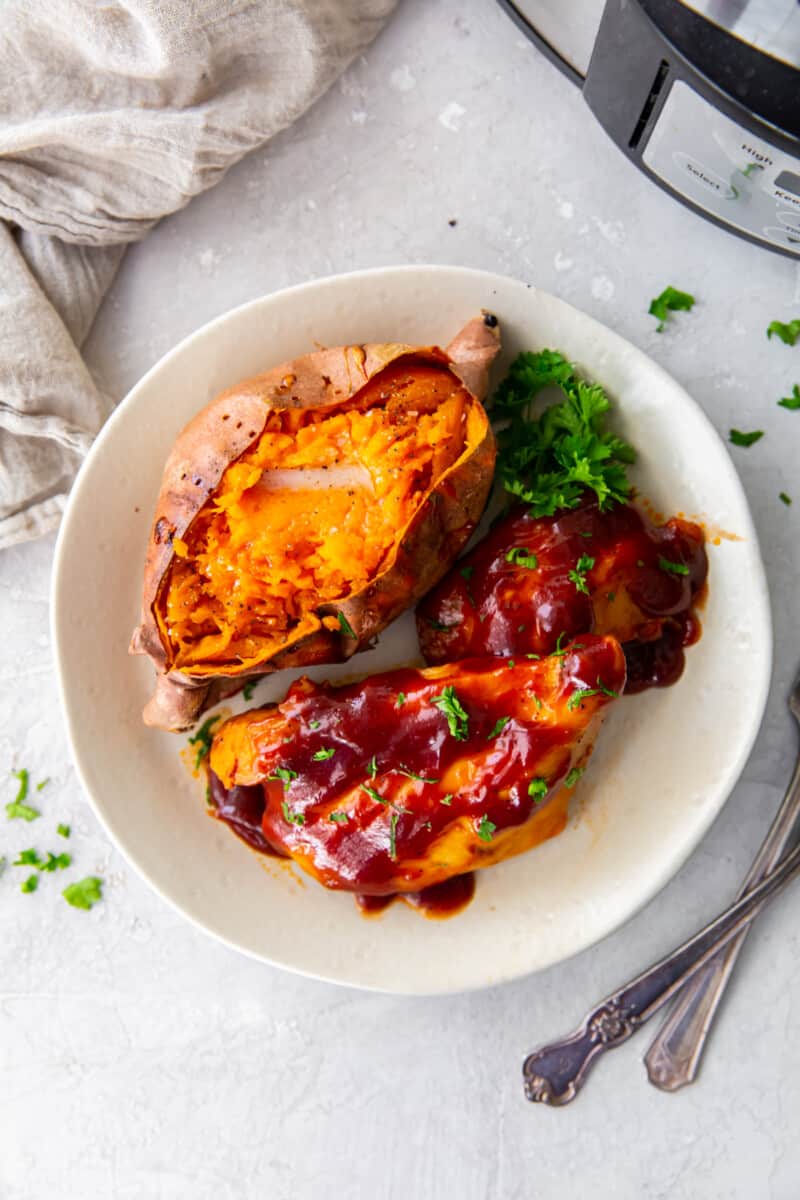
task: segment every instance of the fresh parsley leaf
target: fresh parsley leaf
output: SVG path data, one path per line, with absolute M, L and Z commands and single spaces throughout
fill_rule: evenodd
M 396 707 L 402 707 L 406 702 L 407 698 L 405 693 L 399 692 L 396 698 Z
M 618 692 L 607 687 L 598 675 L 597 682 L 597 688 L 598 692 L 603 694 L 612 698 L 618 698 L 619 694 Z
M 477 828 L 478 837 L 483 841 L 490 842 L 497 827 L 494 823 L 489 820 L 485 813 L 480 819 Z
M 586 578 L 586 574 L 595 566 L 595 558 L 585 555 L 581 555 L 578 560 L 575 567 L 568 572 L 568 578 L 575 586 L 578 591 L 588 595 L 589 589 Z
M 648 312 L 659 320 L 656 332 L 662 332 L 671 311 L 691 311 L 696 299 L 690 294 L 669 286 L 664 289 L 660 295 L 651 301 Z
M 38 868 L 42 861 L 35 849 L 30 848 L 20 852 L 19 857 L 11 863 L 14 866 L 33 866 Z
M 373 756 L 367 765 L 367 772 L 372 779 L 375 779 L 378 773 L 378 766 L 376 756 Z
M 296 825 L 305 825 L 305 817 L 303 813 L 295 812 L 290 809 L 287 801 L 283 800 L 281 804 L 281 808 L 284 818 L 288 823 Z
M 449 793 L 440 798 L 440 804 L 447 806 L 452 806 L 452 802 L 455 794 Z
M 399 819 L 399 813 L 393 810 L 390 815 L 390 839 L 389 852 L 392 860 L 397 860 L 397 855 L 396 836 L 397 826 Z
M 349 816 L 347 812 L 343 811 L 332 811 L 328 816 L 328 820 L 335 823 L 343 823 L 349 821 Z
M 325 761 L 331 758 L 335 753 L 335 748 L 328 747 L 326 748 L 322 748 L 316 751 L 312 756 L 312 761 Z
M 41 815 L 40 811 L 25 803 L 29 789 L 29 771 L 24 768 L 10 773 L 19 781 L 19 787 L 15 800 L 6 804 L 6 812 L 9 819 L 22 819 L 29 822 L 37 818 Z
M 530 506 L 533 517 L 552 515 L 560 509 L 576 508 L 587 490 L 594 492 L 601 510 L 629 497 L 631 489 L 624 466 L 635 460 L 634 449 L 603 427 L 611 403 L 602 388 L 578 378 L 574 367 L 557 351 L 545 350 L 537 353 L 525 352 L 517 356 L 493 398 L 493 411 L 499 420 L 507 423 L 498 431 L 497 475 L 508 492 Z M 548 407 L 536 418 L 532 406 L 540 390 L 553 385 L 561 389 L 565 399 Z
M 337 612 L 337 617 L 341 631 L 344 635 L 352 638 L 356 638 L 356 635 L 344 614 L 341 611 Z
M 55 856 L 52 852 L 48 852 L 47 858 L 44 862 L 40 864 L 38 869 L 43 872 L 52 872 L 65 869 L 71 865 L 71 856 L 67 853 L 61 853 Z
M 541 655 L 534 653 L 526 653 L 525 658 L 531 660 L 541 660 Z
M 547 781 L 542 777 L 533 777 L 529 783 L 528 788 L 528 794 L 537 803 L 546 796 L 548 789 Z
M 779 492 L 779 498 L 786 506 L 790 506 L 792 503 L 792 498 L 784 492 Z
M 193 736 L 188 739 L 188 744 L 197 747 L 194 767 L 196 771 L 210 751 L 214 735 L 213 730 L 214 725 L 222 719 L 220 714 L 208 718 Z
M 20 890 L 24 893 L 31 893 L 36 891 L 39 881 L 38 875 L 30 875 L 20 886 Z
M 434 697 L 431 701 L 445 716 L 447 720 L 450 734 L 457 740 L 466 740 L 468 733 L 468 715 L 461 703 L 453 686 L 448 684 L 443 690 L 440 696 Z
M 436 631 L 445 631 L 455 627 L 455 623 L 445 623 L 430 617 L 425 618 L 427 624 Z
M 270 781 L 279 781 L 283 783 L 286 790 L 292 781 L 298 777 L 297 772 L 289 768 L 283 767 L 279 767 L 266 778 Z
M 491 740 L 497 737 L 505 728 L 511 719 L 509 716 L 503 716 L 498 719 L 492 729 L 487 736 L 487 740 Z
M 660 569 L 666 572 L 681 576 L 688 576 L 690 573 L 689 567 L 682 563 L 671 561 L 660 555 L 657 562 Z
M 790 346 L 794 346 L 800 336 L 800 319 L 794 319 L 789 322 L 785 323 L 775 320 L 770 323 L 767 328 L 766 335 L 769 339 L 776 335 L 781 341 Z
M 36 784 L 36 791 L 43 791 L 44 787 L 48 785 L 50 781 L 50 777 L 48 777 Z
M 413 780 L 422 782 L 426 784 L 434 784 L 439 782 L 438 778 L 426 777 L 416 773 L 403 766 L 393 768 L 394 772 L 407 777 Z
M 316 730 L 320 727 L 321 723 L 318 719 L 311 719 L 308 723 L 308 727 L 312 730 Z
M 361 783 L 359 786 L 372 800 L 382 805 L 386 805 L 390 802 L 373 788 L 365 783 Z
M 569 788 L 573 788 L 584 772 L 584 768 L 573 767 L 566 776 L 565 782 L 565 786 Z
M 613 591 L 611 591 L 606 594 L 606 598 L 609 603 L 613 603 L 616 597 L 616 593 Z
M 538 566 L 538 558 L 536 554 L 529 552 L 526 548 L 520 547 L 513 547 L 505 555 L 506 561 L 512 564 L 521 566 L 530 569 L 536 569 Z
M 472 565 L 466 565 L 461 567 L 459 571 L 460 575 L 467 581 L 471 579 L 474 573 L 475 567 Z
M 763 431 L 743 432 L 731 427 L 729 434 L 729 440 L 732 444 L 743 447 L 748 447 L 752 445 L 763 437 Z
M 71 834 L 71 827 L 66 824 L 59 824 L 57 827 L 57 834 L 64 838 L 69 838 Z
M 583 700 L 599 694 L 600 689 L 586 688 L 580 688 L 575 690 L 569 698 L 566 706 L 569 711 L 573 711 L 580 707 Z
M 70 885 L 63 890 L 62 895 L 69 905 L 80 909 L 89 910 L 102 899 L 102 888 L 103 882 L 99 877 L 89 876 L 82 880 Z
M 537 710 L 541 710 L 543 706 L 543 702 L 537 694 L 531 690 L 529 693 L 534 702 L 536 706 Z
M 513 659 L 509 659 L 507 663 L 507 668 L 512 670 L 515 666 L 515 660 Z
M 565 631 L 562 631 L 558 636 L 555 649 L 552 653 L 552 656 L 557 657 L 563 657 L 568 653 L 567 649 L 562 647 L 563 639 L 567 636 Z
M 243 698 L 246 702 L 250 701 L 256 686 L 256 681 L 251 681 L 245 685 L 242 691 Z
M 788 410 L 800 410 L 800 385 L 794 384 L 791 396 L 783 397 L 777 402 L 779 406 L 783 407 Z

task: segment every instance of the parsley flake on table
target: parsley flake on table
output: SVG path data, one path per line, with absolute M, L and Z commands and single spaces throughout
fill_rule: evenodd
M 44 787 L 48 785 L 50 781 L 49 777 L 48 777 L 36 784 L 36 791 L 43 791 Z
M 576 508 L 587 491 L 593 491 L 602 511 L 630 497 L 631 488 L 624 466 L 636 460 L 633 448 L 605 428 L 605 418 L 611 404 L 603 388 L 580 379 L 574 366 L 557 351 L 545 350 L 518 354 L 492 400 L 492 414 L 502 424 L 497 433 L 497 475 L 507 492 L 529 505 L 532 517 L 549 516 L 561 509 Z M 533 404 L 539 393 L 550 385 L 560 388 L 564 399 L 547 407 L 538 417 L 533 417 Z
M 687 577 L 690 573 L 689 567 L 682 563 L 669 560 L 662 556 L 658 557 L 658 565 L 660 569 L 668 573 Z
M 569 788 L 573 788 L 584 772 L 584 768 L 573 767 L 568 773 L 565 780 L 565 786 Z
M 71 835 L 71 827 L 67 824 L 60 823 L 57 827 L 57 834 L 63 838 L 68 839 Z
M 477 828 L 478 837 L 483 841 L 490 842 L 497 827 L 494 823 L 489 820 L 487 815 L 483 814 L 480 819 Z
M 492 729 L 487 736 L 487 740 L 491 740 L 497 737 L 505 728 L 511 719 L 509 716 L 503 716 L 498 719 Z
M 461 703 L 453 686 L 448 684 L 443 690 L 440 696 L 434 697 L 431 701 L 446 717 L 450 734 L 457 740 L 466 740 L 468 733 L 468 715 Z
M 214 725 L 222 719 L 221 714 L 210 717 L 204 722 L 193 736 L 189 737 L 188 742 L 190 746 L 196 746 L 194 769 L 197 770 L 210 751 L 214 735 L 213 730 Z
M 22 893 L 31 893 L 37 890 L 39 880 L 38 875 L 31 875 L 19 886 Z
M 690 294 L 669 286 L 664 289 L 660 295 L 652 300 L 647 313 L 654 316 L 659 322 L 656 332 L 661 333 L 665 327 L 670 312 L 681 311 L 690 311 L 695 303 L 695 298 Z
M 547 781 L 542 777 L 535 777 L 530 780 L 528 787 L 528 794 L 537 803 L 546 796 L 548 789 Z
M 42 861 L 39 856 L 37 851 L 32 848 L 20 851 L 19 857 L 11 863 L 14 866 L 33 866 L 38 868 Z
M 70 885 L 63 890 L 62 895 L 67 902 L 73 907 L 85 910 L 89 910 L 97 903 L 102 900 L 102 890 L 103 882 L 99 877 L 89 876 L 82 880 Z
M 774 336 L 778 337 L 782 342 L 790 346 L 794 346 L 800 336 L 800 318 L 796 318 L 787 323 L 784 323 L 777 320 L 772 321 L 768 326 L 766 332 L 767 339 L 771 339 Z
M 586 578 L 586 574 L 595 566 L 595 558 L 585 555 L 581 555 L 578 560 L 574 568 L 568 572 L 568 578 L 575 586 L 577 591 L 589 595 L 589 589 Z
M 340 626 L 341 631 L 344 635 L 352 638 L 356 638 L 356 635 L 346 617 L 340 610 L 337 614 L 337 618 Z
M 297 825 L 301 825 L 305 824 L 305 818 L 304 814 L 291 810 L 287 801 L 283 799 L 281 806 L 282 813 L 286 821 L 291 824 Z
M 789 506 L 793 503 L 791 497 L 784 492 L 779 492 L 779 498 L 785 506 Z
M 243 698 L 246 702 L 250 701 L 256 686 L 256 681 L 252 681 L 245 685 L 242 691 Z
M 732 427 L 729 431 L 729 441 L 736 446 L 745 447 L 749 447 L 762 438 L 764 434 L 762 431 L 743 432 Z
M 71 865 L 71 856 L 67 853 L 61 853 L 55 856 L 52 852 L 48 852 L 47 859 L 39 866 L 39 870 L 43 872 L 52 872 L 65 869 Z
M 267 777 L 267 781 L 279 781 L 283 783 L 286 790 L 292 781 L 298 777 L 298 773 L 290 768 L 283 767 L 279 767 Z
M 536 569 L 538 566 L 538 558 L 536 554 L 523 547 L 513 547 L 505 555 L 506 561 L 512 564 L 521 566 L 530 569 Z
M 317 750 L 312 756 L 312 761 L 325 761 L 331 758 L 335 753 L 335 748 L 331 747 L 327 747 Z
M 29 822 L 41 817 L 40 811 L 26 803 L 29 789 L 29 771 L 23 768 L 18 771 L 10 772 L 19 782 L 19 788 L 15 800 L 6 804 L 6 812 L 9 819 L 21 819 Z
M 800 410 L 800 385 L 794 384 L 791 396 L 784 397 L 777 401 L 777 405 L 789 410 Z

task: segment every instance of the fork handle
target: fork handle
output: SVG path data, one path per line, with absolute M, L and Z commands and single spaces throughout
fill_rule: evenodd
M 800 870 L 800 849 L 794 848 L 765 879 L 687 942 L 591 1010 L 574 1033 L 529 1055 L 523 1066 L 525 1093 L 529 1100 L 560 1106 L 573 1100 L 582 1086 L 593 1063 L 602 1053 L 623 1043 L 674 995 L 697 970 L 715 956 L 723 945 L 745 927 L 767 900 L 784 887 Z
M 692 1082 L 696 1077 L 704 1047 L 720 1003 L 749 929 L 747 924 L 726 946 L 690 979 L 683 989 L 671 1012 L 653 1041 L 644 1059 L 650 1082 L 662 1090 L 674 1091 Z M 793 775 L 777 814 L 742 886 L 739 896 L 744 896 L 775 866 L 792 837 L 800 810 L 800 756 Z

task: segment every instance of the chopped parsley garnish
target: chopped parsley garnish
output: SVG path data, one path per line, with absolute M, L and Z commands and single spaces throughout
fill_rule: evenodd
M 506 424 L 498 431 L 497 475 L 508 492 L 530 506 L 532 517 L 553 515 L 558 509 L 576 508 L 587 490 L 593 491 L 602 511 L 629 497 L 631 489 L 624 467 L 636 459 L 633 448 L 603 427 L 611 403 L 601 386 L 579 379 L 574 366 L 557 351 L 544 350 L 537 353 L 524 352 L 515 359 L 493 398 L 493 414 Z M 541 390 L 554 385 L 562 391 L 564 399 L 547 407 L 538 417 L 533 417 L 532 404 Z
M 519 625 L 517 629 L 517 633 L 521 633 L 525 631 L 526 627 L 524 623 Z
M 85 910 L 89 910 L 102 899 L 102 880 L 94 876 L 88 876 L 82 880 L 72 884 L 65 888 L 62 893 L 63 897 L 71 906 Z
M 321 722 L 316 719 L 311 719 L 308 723 L 308 727 L 312 730 L 316 730 L 320 728 Z
M 537 803 L 544 798 L 548 790 L 548 785 L 546 780 L 542 777 L 533 777 L 529 783 L 528 788 L 528 794 Z
M 405 776 L 413 780 L 422 782 L 426 784 L 434 784 L 439 782 L 438 778 L 428 777 L 416 773 L 403 766 L 396 767 L 398 768 L 393 768 L 394 772 Z
M 488 842 L 492 840 L 493 835 L 497 828 L 495 824 L 489 820 L 485 813 L 480 819 L 477 828 L 478 837 L 482 840 Z
M 352 638 L 356 638 L 356 635 L 344 614 L 341 611 L 337 612 L 337 617 L 341 631 L 344 635 Z
M 563 639 L 568 635 L 563 630 L 558 636 L 555 649 L 552 653 L 552 656 L 557 657 L 561 657 L 566 655 L 568 651 L 564 648 L 562 648 Z
M 475 567 L 472 565 L 465 565 L 459 569 L 460 575 L 467 581 L 469 581 L 474 573 Z
M 62 824 L 57 825 L 57 834 L 64 838 L 69 838 L 71 834 L 71 827 L 67 824 Z
M 457 740 L 466 740 L 468 733 L 468 715 L 461 704 L 454 687 L 448 684 L 439 696 L 435 697 L 430 701 L 446 716 L 450 734 Z
M 372 779 L 375 779 L 378 773 L 378 766 L 376 756 L 373 756 L 367 765 L 367 772 Z
M 19 788 L 15 800 L 6 804 L 6 812 L 9 819 L 22 819 L 29 822 L 34 820 L 41 816 L 40 811 L 26 803 L 29 787 L 29 771 L 25 768 L 10 773 L 19 780 Z
M 779 498 L 785 506 L 789 506 L 792 504 L 792 500 L 790 496 L 784 492 L 779 492 Z
M 49 776 L 36 785 L 36 790 L 40 792 L 44 787 L 48 785 L 50 781 Z
M 281 781 L 284 785 L 287 790 L 291 782 L 298 777 L 297 772 L 287 767 L 279 767 L 266 778 L 270 781 Z
M 535 704 L 537 708 L 537 710 L 541 710 L 543 706 L 543 703 L 539 696 L 532 690 L 529 693 Z
M 67 853 L 61 853 L 55 856 L 52 852 L 48 852 L 47 859 L 39 866 L 39 870 L 45 872 L 52 872 L 65 869 L 71 865 L 71 856 Z
M 359 786 L 372 800 L 382 805 L 387 805 L 389 801 L 373 788 L 365 783 L 361 783 Z
M 491 740 L 497 737 L 505 728 L 511 719 L 510 717 L 505 716 L 498 719 L 492 729 L 487 736 L 487 740 Z
M 611 591 L 606 594 L 606 598 L 609 603 L 613 603 L 616 597 L 616 593 L 613 591 Z
M 243 689 L 242 694 L 245 701 L 249 702 L 252 696 L 256 686 L 256 681 L 253 681 L 246 684 Z
M 541 660 L 541 655 L 534 653 L 526 653 L 525 658 L 531 660 Z
M 569 788 L 573 788 L 584 772 L 584 768 L 573 767 L 566 776 L 565 785 Z
M 732 427 L 729 432 L 729 441 L 736 446 L 744 447 L 748 447 L 752 445 L 763 437 L 763 431 L 743 432 Z
M 664 289 L 660 295 L 652 300 L 648 310 L 649 314 L 654 316 L 659 322 L 656 331 L 660 333 L 665 327 L 670 312 L 691 310 L 695 302 L 695 298 L 690 294 L 669 286 Z
M 788 410 L 800 410 L 800 385 L 794 384 L 791 396 L 784 397 L 777 401 L 778 405 Z
M 325 761 L 331 758 L 335 753 L 335 748 L 329 747 L 318 749 L 312 756 L 312 761 Z
M 305 818 L 304 814 L 291 810 L 287 801 L 283 799 L 281 806 L 282 813 L 286 821 L 291 824 L 297 825 L 301 825 L 305 824 Z
M 18 858 L 12 862 L 12 866 L 33 866 L 38 868 L 42 862 L 36 850 L 31 848 L 21 851 Z
M 509 659 L 507 663 L 507 668 L 512 670 L 515 666 L 515 660 L 513 659 Z
M 529 552 L 526 548 L 520 547 L 514 547 L 505 554 L 506 561 L 512 564 L 521 566 L 530 569 L 536 569 L 538 566 L 538 558 L 536 554 Z
M 328 820 L 335 823 L 343 823 L 348 821 L 349 817 L 348 813 L 344 811 L 332 811 L 328 816 Z
M 594 688 L 580 688 L 572 693 L 567 702 L 566 706 L 569 711 L 573 711 L 580 707 L 584 699 L 600 694 L 600 689 Z
M 397 826 L 399 819 L 399 813 L 393 810 L 390 815 L 390 835 L 389 852 L 391 859 L 396 860 L 397 856 L 396 837 Z
M 30 875 L 20 886 L 20 890 L 24 893 L 31 893 L 37 890 L 39 879 L 38 875 Z
M 690 573 L 689 567 L 682 563 L 671 561 L 660 555 L 657 562 L 660 569 L 666 572 L 681 576 L 688 576 Z
M 453 623 L 448 624 L 427 616 L 425 619 L 427 624 L 436 631 L 445 631 L 455 627 Z
M 193 736 L 188 739 L 188 744 L 197 747 L 194 767 L 196 771 L 210 751 L 214 735 L 213 726 L 222 719 L 219 714 L 208 718 Z
M 768 325 L 766 333 L 767 338 L 771 339 L 773 335 L 778 337 L 781 341 L 790 346 L 794 346 L 800 336 L 800 318 L 796 318 L 787 323 L 785 323 L 775 320 Z
M 607 687 L 603 682 L 598 675 L 597 682 L 597 691 L 612 698 L 618 698 L 619 694 L 618 692 Z
M 452 806 L 452 802 L 454 797 L 454 793 L 449 793 L 440 798 L 440 804 L 447 806 Z
M 396 698 L 396 707 L 402 707 L 406 702 L 407 697 L 404 692 L 399 692 Z
M 588 595 L 589 590 L 585 574 L 595 566 L 595 558 L 585 555 L 581 555 L 578 560 L 574 569 L 571 569 L 568 573 L 569 580 L 574 583 L 576 590 Z

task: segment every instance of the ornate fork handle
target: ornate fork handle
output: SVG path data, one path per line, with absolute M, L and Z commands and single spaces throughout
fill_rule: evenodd
M 674 1091 L 692 1082 L 696 1076 L 705 1043 L 718 1007 L 749 929 L 746 925 L 718 954 L 696 973 L 683 989 L 662 1028 L 654 1039 L 645 1057 L 650 1082 L 663 1090 Z M 742 886 L 739 896 L 743 896 L 775 866 L 790 840 L 800 812 L 800 759 L 798 759 L 793 776 L 779 810 Z
M 760 883 L 689 940 L 622 988 L 605 999 L 585 1017 L 580 1027 L 572 1034 L 529 1055 L 522 1068 L 527 1099 L 557 1106 L 567 1104 L 577 1095 L 593 1063 L 602 1053 L 623 1043 L 667 1002 L 683 984 L 749 923 L 765 903 L 788 883 L 800 869 L 800 849 L 799 845 Z

